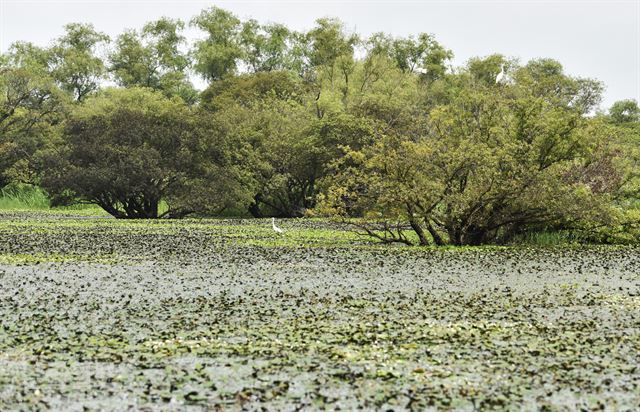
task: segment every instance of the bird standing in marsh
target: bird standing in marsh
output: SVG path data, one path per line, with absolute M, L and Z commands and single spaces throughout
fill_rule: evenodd
M 277 227 L 275 223 L 275 217 L 272 217 L 272 227 L 275 232 L 279 234 L 283 234 L 284 232 L 281 228 Z

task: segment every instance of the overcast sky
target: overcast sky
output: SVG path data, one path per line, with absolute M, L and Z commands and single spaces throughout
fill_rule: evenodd
M 187 20 L 204 8 L 216 5 L 231 11 L 241 18 L 254 18 L 262 22 L 279 22 L 299 31 L 311 28 L 315 19 L 327 16 L 341 18 L 349 29 L 365 35 L 381 31 L 399 36 L 428 32 L 434 34 L 440 42 L 455 53 L 454 65 L 461 65 L 470 57 L 499 53 L 525 61 L 538 57 L 549 57 L 559 60 L 571 75 L 600 79 L 607 84 L 603 108 L 620 99 L 633 98 L 640 101 L 640 0 L 605 1 L 573 0 L 485 1 L 479 0 L 455 1 L 356 1 L 291 1 L 201 1 L 153 0 L 124 1 L 0 0 L 0 50 L 5 51 L 12 42 L 22 40 L 45 46 L 62 33 L 62 25 L 71 22 L 91 22 L 98 29 L 114 37 L 126 28 L 140 28 L 145 22 L 165 16 Z M 189 37 L 198 34 L 190 32 Z

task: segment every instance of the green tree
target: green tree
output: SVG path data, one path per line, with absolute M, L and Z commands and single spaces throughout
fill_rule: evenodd
M 394 39 L 391 43 L 390 52 L 391 56 L 402 71 L 408 71 L 412 72 L 417 71 L 430 81 L 434 81 L 443 77 L 446 71 L 446 63 L 453 58 L 453 53 L 438 43 L 432 35 L 422 33 L 416 39 L 412 37 L 398 39 Z
M 34 154 L 43 147 L 55 144 L 59 130 L 58 126 L 65 117 L 66 100 L 64 94 L 56 85 L 48 70 L 47 64 L 49 57 L 48 51 L 28 43 L 17 43 L 12 45 L 8 53 L 0 57 L 0 188 L 11 182 L 37 183 L 37 171 L 33 161 Z
M 241 28 L 241 21 L 231 13 L 217 7 L 212 7 L 203 11 L 191 20 L 191 25 L 207 33 L 207 38 L 196 42 L 192 52 L 195 62 L 194 69 L 207 80 L 218 80 L 236 73 L 238 62 L 243 56 L 240 34 Z
M 344 24 L 340 20 L 327 18 L 316 19 L 316 26 L 308 34 L 311 44 L 311 64 L 316 67 L 325 66 L 330 68 L 342 60 L 353 60 L 353 56 L 354 50 L 359 41 L 358 35 L 347 33 Z
M 300 216 L 315 198 L 314 185 L 318 160 L 312 156 L 317 148 L 307 132 L 312 117 L 304 103 L 304 89 L 300 80 L 293 73 L 271 71 L 245 75 L 214 82 L 202 95 L 202 105 L 212 113 L 217 132 L 228 137 L 234 144 L 237 161 L 244 164 L 244 168 L 251 176 L 253 195 L 253 201 L 249 207 L 249 212 L 256 217 L 267 215 L 290 216 Z
M 475 244 L 504 242 L 525 230 L 543 227 L 564 227 L 593 222 L 610 225 L 615 215 L 610 202 L 627 180 L 618 150 L 610 137 L 611 130 L 601 122 L 583 117 L 586 104 L 575 104 L 576 100 L 591 92 L 593 84 L 567 77 L 555 70 L 540 76 L 535 65 L 517 68 L 513 86 L 477 81 L 478 61 L 472 61 L 468 69 L 450 81 L 457 92 L 447 101 L 428 111 L 425 122 L 418 122 L 417 128 L 386 136 L 362 150 L 349 150 L 338 166 L 339 171 L 323 204 L 326 211 L 343 215 L 359 214 L 377 225 L 365 224 L 361 227 L 382 240 L 424 244 Z M 557 88 L 546 89 L 552 83 L 566 87 L 561 94 Z M 415 241 L 405 233 L 414 232 Z
M 627 123 L 640 122 L 640 108 L 635 100 L 631 99 L 616 101 L 609 110 L 609 115 L 613 123 L 618 124 L 623 124 Z
M 537 98 L 555 107 L 569 108 L 582 115 L 586 115 L 592 112 L 601 101 L 604 88 L 603 84 L 597 80 L 585 78 L 575 78 L 564 73 L 562 65 L 553 59 L 536 59 L 529 62 L 523 67 L 513 71 L 514 81 L 519 84 L 521 88 L 525 87 Z
M 179 96 L 189 103 L 194 103 L 197 98 L 197 93 L 188 77 L 190 62 L 185 53 L 181 52 L 180 48 L 186 41 L 181 32 L 184 28 L 183 21 L 164 18 L 145 24 L 140 33 L 130 30 L 117 37 L 115 50 L 110 54 L 110 69 L 119 85 L 126 87 L 147 87 L 162 91 L 167 96 Z
M 288 70 L 292 68 L 291 57 L 289 51 L 289 40 L 292 34 L 286 26 L 279 24 L 273 24 L 261 25 L 256 21 L 252 19 L 242 23 L 242 29 L 240 33 L 241 44 L 244 51 L 244 61 L 251 72 L 271 71 Z
M 300 216 L 315 206 L 320 181 L 328 171 L 328 165 L 341 155 L 340 145 L 348 145 L 358 148 L 371 141 L 371 121 L 345 112 L 332 112 L 320 119 L 314 113 L 315 98 L 306 91 L 304 81 L 290 72 L 258 72 L 215 82 L 202 94 L 202 106 L 211 111 L 222 134 L 229 136 L 242 156 L 245 167 L 253 175 L 254 200 L 249 210 L 256 217 L 268 215 L 287 216 Z
M 103 81 L 107 72 L 104 62 L 99 55 L 100 47 L 111 40 L 106 34 L 96 31 L 91 24 L 72 23 L 65 25 L 66 34 L 57 39 L 51 50 L 50 70 L 52 75 L 62 89 L 66 91 L 77 101 L 81 101 L 89 95 L 99 89 L 101 81 Z
M 315 83 L 322 89 L 323 83 L 327 82 L 332 85 L 339 78 L 343 80 L 344 84 L 343 88 L 348 89 L 350 77 L 355 63 L 354 56 L 355 49 L 359 42 L 359 37 L 355 34 L 347 33 L 345 26 L 340 20 L 327 18 L 321 18 L 316 21 L 316 26 L 306 34 L 309 43 L 308 57 L 310 66 L 314 69 L 315 74 L 318 78 Z
M 56 201 L 77 201 L 95 203 L 116 218 L 154 218 L 163 216 L 178 217 L 193 213 L 216 213 L 234 203 L 242 201 L 242 187 L 235 179 L 241 175 L 232 165 L 226 163 L 229 147 L 215 134 L 210 133 L 211 126 L 208 120 L 186 106 L 181 99 L 170 99 L 148 89 L 109 89 L 76 108 L 65 129 L 64 145 L 40 155 L 45 173 L 42 179 L 43 187 L 51 193 Z M 167 202 L 168 211 L 159 215 L 160 201 Z
M 237 103 L 243 106 L 249 105 L 256 101 L 270 97 L 285 100 L 294 100 L 301 103 L 304 99 L 305 90 L 299 79 L 289 72 L 275 71 L 271 72 L 260 72 L 232 77 L 214 82 L 201 93 L 201 104 L 208 110 L 214 112 Z

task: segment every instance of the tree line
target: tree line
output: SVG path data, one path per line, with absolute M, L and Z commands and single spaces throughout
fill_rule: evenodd
M 423 245 L 504 243 L 525 232 L 570 229 L 598 233 L 627 232 L 638 228 L 638 144 L 640 140 L 640 109 L 634 100 L 617 101 L 606 113 L 598 111 L 604 87 L 600 81 L 570 76 L 556 60 L 537 59 L 524 63 L 498 54 L 469 60 L 463 67 L 452 67 L 453 54 L 429 34 L 400 38 L 381 33 L 364 38 L 348 31 L 340 20 L 324 18 L 304 33 L 283 26 L 242 19 L 214 6 L 194 17 L 188 24 L 200 30 L 203 37 L 189 44 L 184 36 L 185 22 L 167 18 L 147 23 L 139 30 L 129 30 L 112 39 L 86 23 L 65 25 L 65 33 L 46 48 L 23 42 L 14 43 L 0 59 L 0 187 L 18 182 L 39 185 L 48 192 L 54 204 L 95 203 L 117 218 L 181 217 L 191 215 L 248 214 L 255 217 L 325 215 L 343 218 L 381 241 Z M 208 86 L 200 92 L 192 83 L 195 74 L 206 80 Z M 502 66 L 507 77 L 495 82 Z

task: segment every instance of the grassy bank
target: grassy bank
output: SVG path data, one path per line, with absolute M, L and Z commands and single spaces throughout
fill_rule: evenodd
M 22 212 L 29 213 L 34 216 L 39 213 L 40 219 L 46 220 L 48 216 L 63 215 L 92 217 L 109 217 L 108 213 L 96 205 L 88 204 L 79 204 L 68 206 L 52 207 L 50 199 L 44 191 L 38 187 L 30 185 L 13 185 L 0 189 L 0 212 Z M 635 224 L 636 228 L 612 227 L 602 231 L 590 233 L 566 230 L 562 231 L 548 231 L 532 232 L 518 236 L 510 242 L 510 246 L 538 246 L 542 247 L 571 246 L 594 244 L 629 244 L 636 243 L 640 237 L 640 224 Z M 326 242 L 331 243 L 333 239 L 325 233 L 304 233 L 295 230 L 280 238 L 269 237 L 248 241 L 267 246 L 286 244 L 293 246 Z M 336 244 L 342 244 L 351 242 L 355 245 L 373 242 L 367 236 L 354 233 L 348 235 L 340 234 Z M 264 220 L 256 219 L 252 224 L 249 218 L 243 226 L 253 226 L 245 229 L 259 233 L 269 233 L 270 227 Z M 640 222 L 640 202 L 628 205 L 626 220 L 633 220 L 633 215 Z M 303 219 L 314 224 L 325 222 L 327 227 L 339 226 L 320 219 Z M 140 224 L 154 225 L 148 221 L 142 223 L 132 221 L 123 224 L 135 227 Z M 405 233 L 408 239 L 417 243 L 417 238 L 413 232 L 409 231 Z M 195 219 L 187 219 L 181 227 L 191 227 Z M 163 202 L 160 206 L 160 212 L 164 212 L 168 206 Z M 303 220 L 289 219 L 289 222 L 300 222 Z M 166 221 L 159 221 L 165 228 L 171 226 L 166 226 Z M 225 215 L 224 218 L 234 220 L 233 216 Z M 200 219 L 200 223 L 208 219 Z M 218 226 L 217 230 L 225 230 Z

